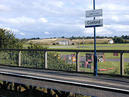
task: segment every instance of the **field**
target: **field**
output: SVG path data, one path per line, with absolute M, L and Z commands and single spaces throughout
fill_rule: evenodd
M 49 49 L 79 49 L 82 50 L 80 49 L 85 50 L 93 50 L 94 48 L 94 44 L 83 44 L 69 45 L 45 45 L 41 43 L 42 44 L 38 44 L 43 47 L 47 47 Z M 129 44 L 96 44 L 96 49 L 99 50 L 129 50 Z M 22 46 L 25 48 L 27 48 L 29 45 L 29 43 L 26 43 Z
M 33 40 L 29 40 L 25 43 L 32 43 L 42 45 L 57 45 L 60 44 L 58 45 L 67 44 L 71 45 L 86 44 L 93 44 L 94 43 L 94 39 L 76 39 L 62 38 L 50 38 L 52 39 L 46 38 L 48 39 L 43 39 Z M 97 44 L 107 44 L 111 42 L 109 41 L 114 41 L 112 39 L 108 38 L 104 38 L 102 39 L 96 39 Z
M 24 45 L 24 46 L 26 49 L 29 44 L 30 43 L 37 44 L 43 47 L 47 47 L 49 49 L 78 49 L 93 50 L 94 48 L 94 46 L 93 42 L 94 44 L 94 39 L 76 39 L 60 38 L 53 38 L 49 39 L 45 39 L 31 40 L 27 41 Z M 108 38 L 105 38 L 101 39 L 96 39 L 97 46 L 97 50 L 129 50 L 129 43 L 127 44 L 109 44 L 109 41 L 113 41 L 112 39 Z M 69 43 L 67 44 L 62 44 L 64 43 Z
M 72 45 L 69 46 L 65 45 L 67 46 L 57 45 L 48 45 L 47 47 L 50 49 L 73 49 L 86 50 L 93 50 L 94 48 L 94 44 L 86 44 L 82 45 L 76 45 L 72 46 Z M 97 44 L 96 46 L 97 48 L 95 49 L 100 50 L 129 50 L 129 44 Z M 43 46 L 44 48 L 44 45 L 40 45 Z

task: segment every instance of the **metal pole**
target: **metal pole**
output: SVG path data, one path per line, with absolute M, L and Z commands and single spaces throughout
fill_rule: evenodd
M 97 76 L 97 61 L 96 48 L 96 27 L 94 27 L 94 75 Z M 95 0 L 93 0 L 93 10 L 95 10 Z M 95 21 L 95 16 L 94 19 Z
M 124 74 L 124 55 L 122 51 L 120 54 L 120 75 L 123 76 Z
M 79 52 L 76 52 L 76 72 L 79 72 L 80 68 L 79 63 Z

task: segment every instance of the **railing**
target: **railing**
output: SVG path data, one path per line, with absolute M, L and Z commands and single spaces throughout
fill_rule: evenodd
M 22 67 L 36 68 L 45 69 L 60 70 L 65 71 L 80 72 L 93 73 L 94 68 L 93 61 L 93 50 L 70 50 L 52 49 L 0 49 L 0 64 L 5 65 L 17 66 Z M 98 56 L 99 57 L 98 61 L 98 72 L 102 74 L 111 74 L 124 76 L 128 76 L 129 72 L 129 50 L 97 50 Z M 125 59 L 124 57 L 125 55 Z

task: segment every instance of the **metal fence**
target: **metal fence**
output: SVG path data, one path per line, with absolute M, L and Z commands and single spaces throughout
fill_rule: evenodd
M 78 72 L 93 73 L 94 71 L 94 51 L 92 50 L 70 50 L 44 49 L 40 50 L 42 49 L 0 49 L 0 63 L 1 65 L 14 66 L 32 68 L 43 69 L 56 70 L 65 71 Z M 129 74 L 129 50 L 97 50 L 98 62 L 98 73 L 103 74 L 110 74 L 115 75 L 128 76 Z

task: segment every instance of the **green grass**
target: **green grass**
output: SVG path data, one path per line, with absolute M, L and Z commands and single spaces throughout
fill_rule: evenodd
M 99 62 L 98 65 L 98 73 L 109 74 L 120 74 L 120 65 L 119 64 L 121 63 L 117 62 Z M 91 69 L 87 68 L 82 67 L 84 68 L 82 68 L 81 66 L 80 71 L 86 72 L 90 72 L 93 73 L 93 64 L 91 64 L 92 68 Z M 106 71 L 101 71 L 102 69 L 106 69 Z M 125 66 L 125 68 L 126 68 L 126 67 Z
M 86 50 L 93 50 L 94 48 L 94 44 L 87 44 L 81 45 L 83 44 L 79 45 L 71 45 L 67 46 L 61 45 L 40 45 L 43 47 L 47 47 L 49 49 L 73 49 Z M 129 50 L 129 44 L 96 44 L 97 48 L 95 49 L 100 50 Z M 25 48 L 26 48 L 30 45 L 26 43 L 22 46 Z
M 97 44 L 96 47 L 97 45 L 97 50 L 129 50 L 129 44 Z M 59 45 L 61 46 L 57 45 L 59 46 L 55 45 L 51 45 L 47 46 L 50 48 L 48 49 L 73 49 L 86 50 L 93 50 L 94 49 L 94 45 L 92 44 L 87 44 L 85 45 L 78 45 L 70 46 L 72 45 L 68 46 L 63 46 Z M 44 46 L 43 44 L 42 46 Z M 65 48 L 63 48 L 63 47 L 64 47 Z
M 97 50 L 129 50 L 129 44 L 97 44 Z M 89 44 L 85 45 L 80 45 L 80 47 L 79 49 L 77 45 L 75 46 L 69 46 L 66 48 L 62 48 L 62 46 L 55 46 L 51 45 L 53 46 L 49 45 L 49 49 L 68 49 L 83 50 L 94 50 L 94 45 L 92 44 Z M 113 53 L 105 53 L 105 57 L 108 58 L 114 58 L 115 59 L 120 58 L 120 54 L 117 55 L 119 56 L 113 56 Z M 125 58 L 129 58 L 129 54 L 128 53 L 126 54 L 125 52 L 124 57 Z M 72 54 L 69 52 L 61 52 L 59 53 L 66 54 Z M 83 56 L 87 53 L 80 53 L 80 56 Z M 81 47 L 84 46 L 86 47 Z M 105 46 L 107 47 L 104 47 Z

